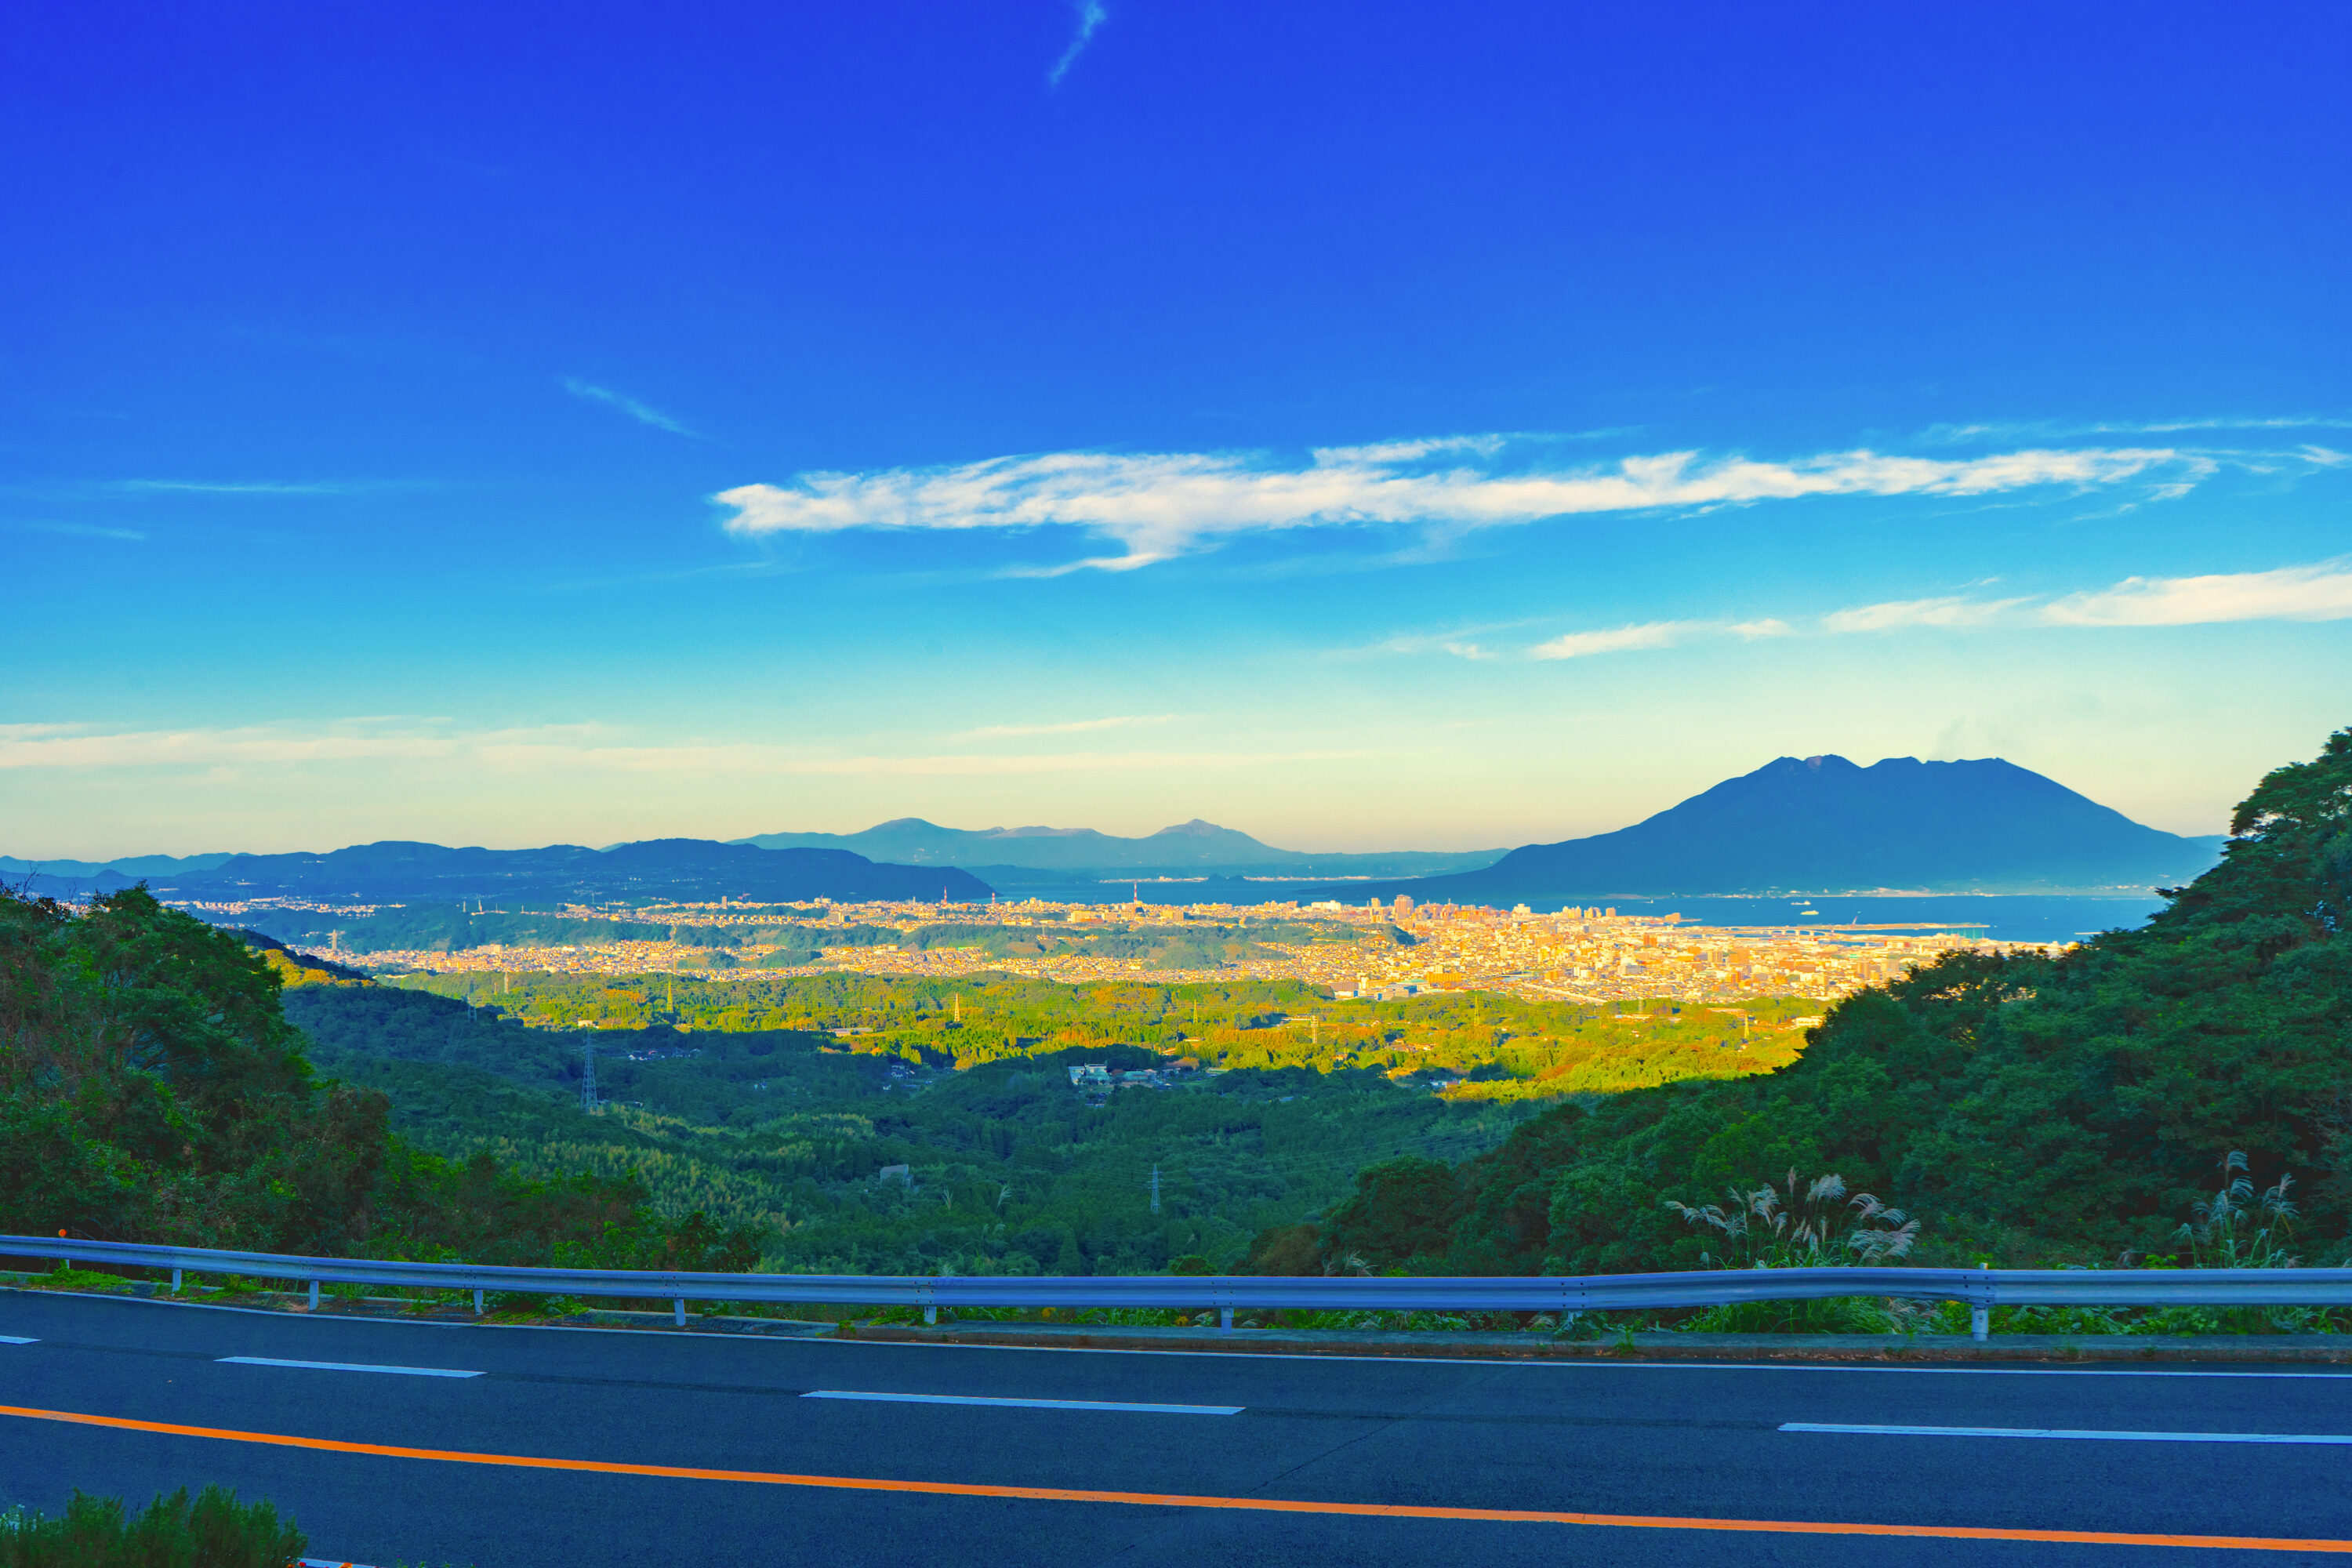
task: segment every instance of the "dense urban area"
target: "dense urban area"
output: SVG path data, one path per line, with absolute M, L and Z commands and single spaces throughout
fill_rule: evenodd
M 1207 978 L 1299 981 L 1344 1001 L 1483 988 L 1534 1000 L 1594 1003 L 1654 999 L 1702 1001 L 1766 993 L 1833 1000 L 1955 951 L 2049 952 L 2049 945 L 1989 942 L 1961 927 L 1910 924 L 1702 926 L 1667 916 L 1621 916 L 1612 908 L 1580 908 L 1549 914 L 1444 905 L 1420 907 L 1402 897 L 1388 904 L 1295 903 L 1162 905 L 884 903 L 759 906 L 730 902 L 654 905 L 625 911 L 572 904 L 551 912 L 573 925 L 573 941 L 352 945 L 352 933 L 383 925 L 380 907 L 270 900 L 190 906 L 208 920 L 306 927 L 320 952 L 381 976 L 417 973 L 692 974 L 710 980 L 747 972 L 949 977 L 987 972 L 1061 984 L 1117 981 L 1178 983 Z

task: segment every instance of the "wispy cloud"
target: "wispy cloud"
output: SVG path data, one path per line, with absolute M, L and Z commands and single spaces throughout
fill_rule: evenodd
M 1848 608 L 1822 616 L 1819 624 L 1820 631 L 1832 635 L 1874 633 L 1916 627 L 1958 628 L 1986 626 L 2025 599 L 2019 598 L 1988 601 L 1969 599 L 1963 596 L 1944 596 L 1879 604 Z
M 1927 442 L 1952 444 L 1992 440 L 2047 439 L 2107 436 L 2179 435 L 2203 432 L 2281 432 L 2329 429 L 2352 429 L 2352 416 L 2315 414 L 2294 416 L 2213 416 L 2133 421 L 1995 421 L 1933 426 L 1919 437 Z
M 1971 631 L 2042 627 L 2147 627 L 2263 620 L 2326 621 L 2352 619 L 2352 556 L 2322 563 L 2251 573 L 2164 578 L 2129 577 L 2108 588 L 2046 599 L 2029 595 L 1991 599 L 1953 595 L 1857 605 L 1807 618 L 1659 621 L 1570 632 L 1517 650 L 1517 658 L 1541 661 L 1671 647 L 1717 636 L 1747 639 L 1882 636 L 1918 629 Z M 1405 654 L 1438 653 L 1486 661 L 1498 656 L 1455 635 L 1392 637 L 1371 651 Z
M 1764 617 L 1731 624 L 1724 627 L 1726 631 L 1749 640 L 1788 637 L 1795 634 L 1795 628 L 1787 621 L 1775 617 Z
M 1654 622 L 1610 629 L 1568 633 L 1527 649 L 1528 658 L 1542 660 L 1556 660 L 1622 651 L 1669 647 L 1689 634 L 1718 629 L 1703 623 L 1683 622 Z
M 604 404 L 619 409 L 639 422 L 677 435 L 697 437 L 697 433 L 675 418 L 627 395 L 589 383 L 577 377 L 565 377 L 562 384 L 566 391 L 582 399 Z
M 1442 440 L 1325 449 L 1301 466 L 1247 453 L 1123 455 L 1074 451 L 995 459 L 957 467 L 801 474 L 786 484 L 751 483 L 713 498 L 734 510 L 724 526 L 740 537 L 861 531 L 1027 531 L 1058 526 L 1118 544 L 1122 552 L 1023 570 L 1033 574 L 1135 569 L 1247 534 L 1314 528 L 1414 527 L 1436 535 L 1567 516 L 1715 507 L 1818 496 L 1979 496 L 2042 486 L 2082 489 L 2137 480 L 2179 487 L 2214 470 L 2213 460 L 2162 448 L 2032 449 L 1956 460 L 1849 451 L 1776 462 L 1677 452 L 1577 468 L 1504 463 L 1512 437 L 1455 437 Z
M 2067 596 L 2043 607 L 2039 617 L 2047 624 L 2081 626 L 2158 626 L 2273 619 L 2317 621 L 2352 618 L 2352 558 L 2263 572 L 2168 578 L 2130 577 L 2106 590 Z
M 352 765 L 385 768 L 414 761 L 443 765 L 453 758 L 499 774 L 568 777 L 585 773 L 758 778 L 769 776 L 947 777 L 1255 767 L 1276 763 L 1349 760 L 1368 754 L 1360 750 L 1053 752 L 1013 754 L 985 752 L 854 754 L 753 742 L 634 742 L 594 726 L 551 726 L 526 730 L 370 733 L 350 720 L 340 724 L 133 731 L 66 725 L 0 726 L 0 769 L 213 769 L 246 766 Z
M 984 726 L 960 732 L 956 738 L 967 740 L 992 739 L 1090 732 L 1133 726 L 1170 723 L 1187 716 L 1176 714 L 1117 716 L 1047 724 Z
M 132 493 L 188 493 L 278 496 L 321 496 L 354 494 L 383 487 L 368 481 L 220 481 L 159 479 L 130 479 L 116 482 L 109 488 Z
M 130 542 L 143 542 L 149 537 L 144 531 L 127 528 L 109 527 L 70 521 L 0 521 L 0 531 L 37 532 Z
M 1107 16 L 1108 13 L 1099 0 L 1076 0 L 1074 6 L 1077 18 L 1077 32 L 1049 72 L 1049 86 L 1057 87 Z

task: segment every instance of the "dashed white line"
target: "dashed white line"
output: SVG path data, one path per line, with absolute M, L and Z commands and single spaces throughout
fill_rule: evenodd
M 2077 1440 L 2352 1446 L 2352 1436 L 2313 1434 L 2269 1434 L 2072 1429 L 2012 1428 L 1789 1423 L 1780 1426 L 1780 1431 L 1801 1433 Z
M 1179 1415 L 1231 1415 L 1244 1412 L 1244 1406 L 1207 1405 L 894 1393 L 821 1390 L 803 1394 L 803 1398 L 962 1405 L 1129 1412 Z
M 244 1356 L 216 1358 L 220 1363 L 299 1369 L 351 1372 L 466 1379 L 485 1375 L 481 1371 L 431 1368 L 385 1364 L 334 1363 Z
M 40 1342 L 37 1339 L 5 1335 L 0 1335 L 0 1343 L 15 1344 L 18 1345 L 30 1344 Z

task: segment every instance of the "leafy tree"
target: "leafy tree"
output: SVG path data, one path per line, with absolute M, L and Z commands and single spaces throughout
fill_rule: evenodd
M 423 1152 L 388 1131 L 389 1099 L 383 1091 L 316 1076 L 280 997 L 286 963 L 272 963 L 230 934 L 158 903 L 142 886 L 99 898 L 85 912 L 0 891 L 0 1229 L 316 1255 L 457 1256 L 499 1262 L 706 1267 L 757 1256 L 763 1238 L 753 1226 L 653 1215 L 642 1182 L 561 1172 L 541 1182 L 520 1177 L 485 1152 L 457 1163 Z M 294 995 L 336 994 L 360 1009 L 384 1006 L 381 990 L 308 983 Z
M 1455 1170 L 1442 1162 L 1411 1155 L 1371 1166 L 1357 1173 L 1355 1192 L 1328 1213 L 1321 1227 L 1320 1250 L 1327 1265 L 1348 1266 L 1357 1262 L 1376 1269 L 1409 1266 L 1444 1257 L 1464 1206 Z

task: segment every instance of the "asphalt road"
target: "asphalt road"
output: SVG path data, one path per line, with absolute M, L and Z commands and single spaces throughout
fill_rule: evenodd
M 58 1509 L 72 1488 L 131 1497 L 218 1480 L 291 1511 L 321 1557 L 501 1568 L 613 1568 L 646 1564 L 1002 1565 L 1675 1563 L 1922 1564 L 2337 1562 L 2326 1551 L 2193 1548 L 2065 1540 L 2089 1532 L 2352 1542 L 2352 1375 L 2324 1371 L 1821 1368 L 1418 1362 L 974 1348 L 336 1321 L 0 1291 L 0 1500 Z M 1704 1529 L 1716 1521 L 1987 1530 L 1991 1539 Z M 2337 1443 L 2154 1439 L 2149 1434 L 2344 1438 Z M 1440 1510 L 1435 1518 L 1327 1511 L 1359 1503 Z M 1791 1426 L 1966 1428 L 1962 1434 L 1787 1430 Z M 1482 1517 L 1491 1510 L 1606 1516 L 1616 1523 Z M 226 1357 L 416 1369 L 403 1373 L 226 1361 Z M 130 1426 L 59 1422 L 26 1410 L 107 1417 Z M 1987 1430 L 2099 1432 L 2105 1436 L 2000 1436 Z M 1080 1401 L 1153 1409 L 943 1401 Z M 1102 1497 L 1139 1493 L 1195 1500 L 1181 1505 Z M 245 1436 L 155 1432 L 139 1422 Z M 254 1434 L 351 1447 L 286 1447 Z

